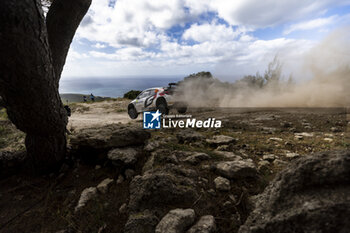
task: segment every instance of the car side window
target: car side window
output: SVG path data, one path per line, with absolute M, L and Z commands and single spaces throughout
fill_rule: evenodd
M 140 99 L 148 96 L 149 95 L 149 91 L 144 91 L 139 95 L 138 99 Z

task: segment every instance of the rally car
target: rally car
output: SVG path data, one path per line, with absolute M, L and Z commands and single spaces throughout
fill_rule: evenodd
M 163 114 L 168 114 L 170 108 L 176 108 L 179 113 L 185 113 L 187 110 L 187 105 L 183 102 L 176 101 L 175 93 L 176 93 L 176 83 L 169 83 L 169 87 L 156 87 L 147 89 L 141 92 L 137 97 L 137 98 L 130 102 L 128 106 L 128 113 L 131 119 L 136 119 L 139 113 L 146 111 L 152 111 L 159 110 Z

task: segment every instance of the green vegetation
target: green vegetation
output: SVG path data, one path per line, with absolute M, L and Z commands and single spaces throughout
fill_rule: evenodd
M 124 94 L 124 98 L 130 99 L 134 99 L 142 92 L 137 90 L 136 90 L 132 90 Z

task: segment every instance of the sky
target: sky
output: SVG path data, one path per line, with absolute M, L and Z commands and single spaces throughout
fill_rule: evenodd
M 350 25 L 350 0 L 225 0 L 92 0 L 92 5 L 80 25 L 72 42 L 62 76 L 63 80 L 88 77 L 107 77 L 185 75 L 202 71 L 210 71 L 216 76 L 231 81 L 247 74 L 263 73 L 269 63 L 277 55 L 284 67 L 284 72 L 292 73 L 302 66 L 303 56 L 307 53 L 332 31 Z

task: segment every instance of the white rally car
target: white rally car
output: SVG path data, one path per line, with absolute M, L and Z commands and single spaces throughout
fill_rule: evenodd
M 128 113 L 131 119 L 136 119 L 139 113 L 146 111 L 150 111 L 159 110 L 163 114 L 168 114 L 170 108 L 176 108 L 179 113 L 185 113 L 187 109 L 186 103 L 176 101 L 176 97 L 174 95 L 176 91 L 175 84 L 170 82 L 168 87 L 160 87 L 150 88 L 143 91 L 137 96 L 137 98 L 130 102 L 128 106 Z

